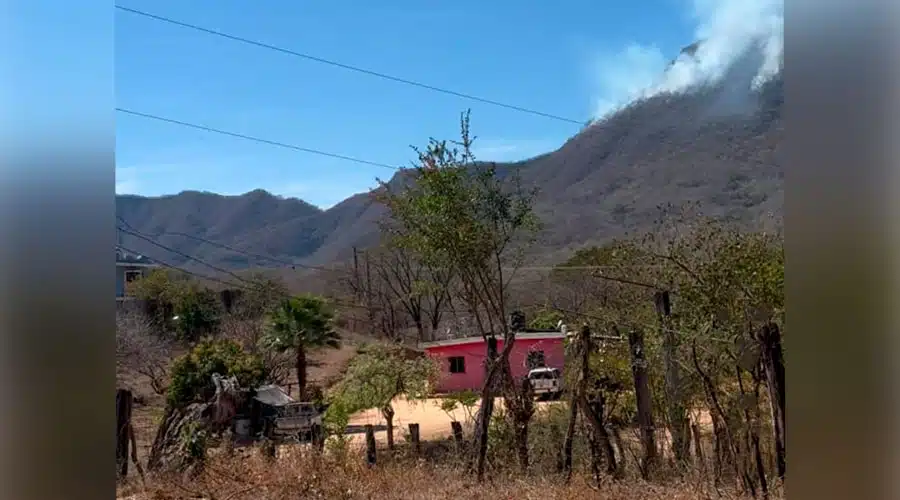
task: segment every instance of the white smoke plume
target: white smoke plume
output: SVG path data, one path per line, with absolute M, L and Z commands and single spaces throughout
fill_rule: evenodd
M 695 39 L 701 42 L 694 54 L 681 54 L 669 68 L 659 67 L 664 56 L 654 47 L 638 49 L 631 45 L 614 63 L 607 61 L 601 68 L 600 82 L 604 96 L 598 100 L 595 114 L 599 119 L 637 99 L 650 97 L 662 93 L 680 93 L 702 85 L 718 83 L 739 59 L 754 49 L 759 55 L 759 68 L 754 68 L 755 75 L 746 90 L 753 90 L 779 72 L 783 66 L 783 46 L 784 0 L 690 0 L 692 15 L 696 22 Z M 637 61 L 633 55 L 639 51 L 644 56 Z M 638 64 L 650 62 L 652 66 Z M 613 69 L 616 62 L 620 67 Z

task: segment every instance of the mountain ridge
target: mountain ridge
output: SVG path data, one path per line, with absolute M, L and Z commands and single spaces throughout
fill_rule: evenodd
M 545 224 L 533 252 L 545 261 L 558 261 L 575 248 L 650 229 L 661 205 L 699 202 L 707 215 L 731 220 L 742 226 L 755 227 L 771 217 L 778 225 L 783 211 L 783 78 L 780 73 L 756 90 L 749 90 L 758 58 L 751 54 L 737 59 L 719 83 L 698 86 L 684 93 L 661 93 L 635 101 L 607 117 L 586 126 L 555 150 L 516 163 L 497 163 L 500 172 L 518 171 L 524 184 L 540 188 L 534 209 Z M 319 266 L 351 258 L 354 247 L 365 248 L 378 243 L 378 223 L 387 212 L 368 192 L 355 194 L 325 210 L 297 198 L 280 197 L 259 189 L 240 195 L 229 196 L 193 191 L 153 198 L 130 195 L 116 196 L 117 213 L 137 230 L 174 249 L 224 267 L 236 269 L 274 264 L 187 238 L 167 234 L 181 232 L 279 260 Z M 187 266 L 189 261 L 125 234 L 121 243 L 167 263 Z M 688 55 L 696 53 L 696 43 L 685 50 Z M 400 182 L 401 171 L 387 182 Z

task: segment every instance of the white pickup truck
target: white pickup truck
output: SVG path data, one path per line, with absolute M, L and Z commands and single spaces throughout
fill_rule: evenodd
M 555 368 L 543 367 L 530 370 L 528 374 L 528 378 L 536 396 L 554 398 L 559 397 L 562 393 L 562 377 L 560 371 Z

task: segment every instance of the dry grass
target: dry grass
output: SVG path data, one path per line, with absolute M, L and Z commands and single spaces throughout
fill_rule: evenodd
M 232 456 L 225 456 L 220 450 L 212 449 L 204 470 L 194 477 L 175 475 L 151 478 L 145 486 L 134 476 L 119 487 L 118 497 L 136 500 L 196 498 L 241 500 L 246 499 L 441 499 L 456 498 L 475 499 L 588 498 L 629 500 L 636 499 L 740 499 L 751 498 L 737 494 L 734 480 L 723 478 L 724 487 L 713 489 L 710 477 L 695 471 L 677 473 L 667 467 L 659 471 L 655 483 L 641 482 L 633 460 L 626 460 L 625 480 L 616 481 L 606 478 L 599 487 L 592 480 L 586 446 L 580 434 L 576 442 L 573 480 L 567 485 L 553 468 L 560 445 L 548 427 L 553 424 L 543 415 L 535 420 L 531 441 L 532 469 L 528 476 L 520 473 L 515 459 L 503 445 L 494 444 L 488 460 L 488 481 L 479 485 L 465 469 L 466 452 L 458 453 L 450 440 L 422 441 L 423 451 L 419 457 L 413 457 L 401 431 L 395 452 L 379 449 L 377 467 L 366 468 L 363 448 L 356 439 L 350 439 L 345 448 L 329 442 L 324 455 L 316 455 L 307 445 L 286 445 L 278 447 L 278 459 L 265 459 L 257 446 L 237 448 Z M 769 496 L 773 500 L 784 499 L 783 491 L 775 491 Z
M 457 466 L 434 464 L 404 456 L 403 452 L 392 458 L 385 454 L 379 456 L 380 463 L 374 469 L 366 467 L 360 454 L 353 452 L 340 459 L 331 457 L 294 454 L 269 462 L 251 448 L 230 458 L 220 457 L 211 458 L 205 470 L 192 480 L 179 477 L 155 478 L 146 488 L 134 483 L 119 486 L 118 498 L 131 498 L 135 500 L 197 498 L 242 500 L 309 499 L 444 499 L 453 498 L 480 499 L 578 499 L 587 498 L 627 500 L 654 499 L 743 498 L 724 491 L 717 495 L 713 490 L 685 482 L 661 485 L 631 480 L 617 482 L 609 481 L 597 487 L 584 475 L 578 475 L 566 486 L 557 475 L 525 477 L 513 474 L 495 475 L 480 485 Z M 771 498 L 784 498 L 779 493 Z

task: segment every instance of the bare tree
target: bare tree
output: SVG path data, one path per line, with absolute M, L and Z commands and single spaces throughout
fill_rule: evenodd
M 116 362 L 117 370 L 129 371 L 147 377 L 154 392 L 160 395 L 165 394 L 167 387 L 167 371 L 168 365 L 173 355 L 173 346 L 171 341 L 162 338 L 155 329 L 152 321 L 145 315 L 135 311 L 119 311 L 116 317 Z
M 248 352 L 258 356 L 262 359 L 266 372 L 266 378 L 268 382 L 276 384 L 284 384 L 291 378 L 294 367 L 294 360 L 290 353 L 260 348 L 260 342 L 265 332 L 265 324 L 261 318 L 248 319 L 242 314 L 228 316 L 222 323 L 221 330 L 221 337 L 237 341 Z
M 449 287 L 452 277 L 452 269 L 429 266 L 410 249 L 387 241 L 382 246 L 362 253 L 362 269 L 358 269 L 359 263 L 346 279 L 346 283 L 352 294 L 370 309 L 368 317 L 370 322 L 380 325 L 382 333 L 389 337 L 395 337 L 400 329 L 410 323 L 415 327 L 418 341 L 432 340 L 450 303 L 451 292 Z

